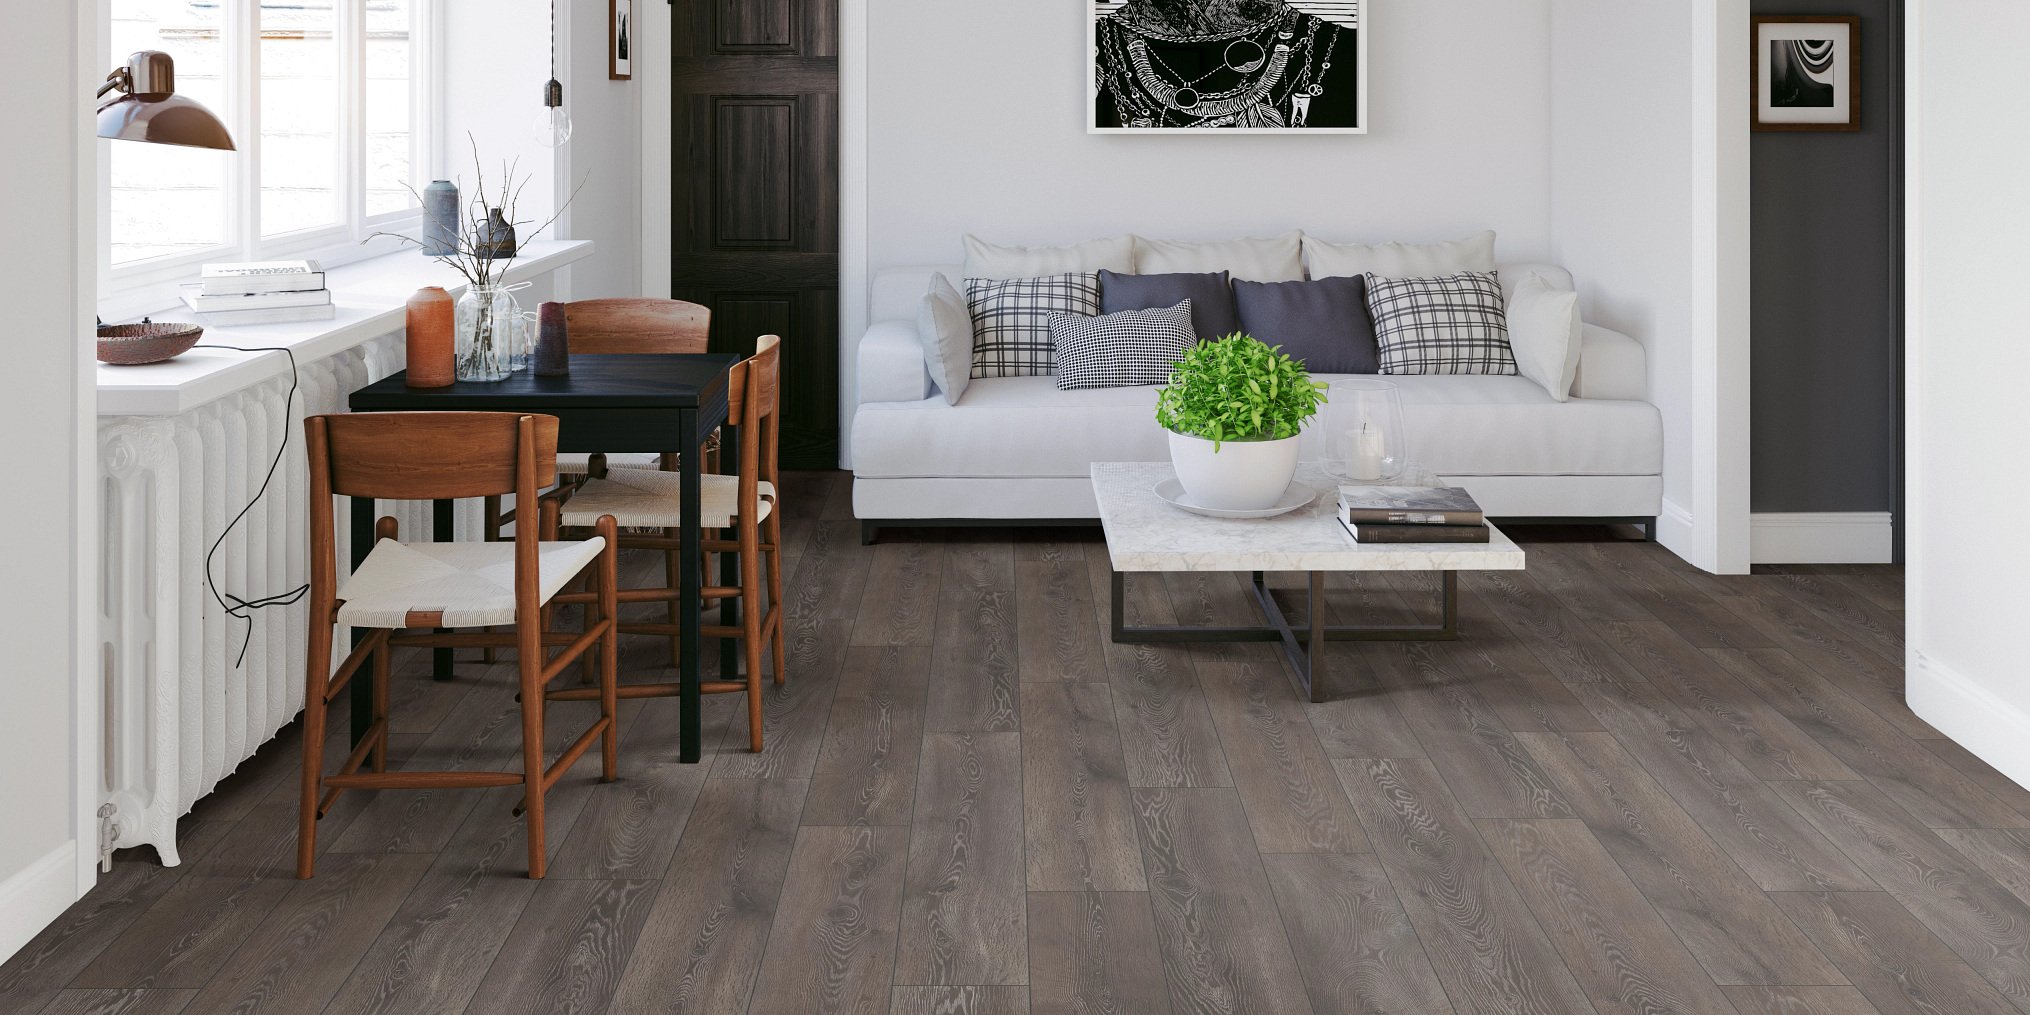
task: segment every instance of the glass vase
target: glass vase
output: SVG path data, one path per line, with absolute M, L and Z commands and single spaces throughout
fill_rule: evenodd
M 457 379 L 462 382 L 469 381 L 487 382 L 503 380 L 510 374 L 520 316 L 519 308 L 512 294 L 503 288 L 473 286 L 458 299 L 455 318 L 456 335 Z
M 1398 389 L 1391 383 L 1369 377 L 1331 382 L 1323 412 L 1327 433 L 1326 470 L 1337 479 L 1357 483 L 1387 483 L 1403 475 L 1410 463 L 1410 435 L 1406 427 Z

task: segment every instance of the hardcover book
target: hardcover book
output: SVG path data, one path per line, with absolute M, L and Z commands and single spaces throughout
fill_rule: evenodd
M 1345 485 L 1340 487 L 1341 519 L 1349 523 L 1412 525 L 1482 525 L 1485 519 L 1481 508 L 1465 489 L 1449 487 L 1406 487 Z
M 205 295 L 231 295 L 324 289 L 325 279 L 319 262 L 312 260 L 285 260 L 287 261 L 239 262 L 207 264 L 202 267 L 200 285 Z
M 1341 519 L 1343 523 L 1358 544 L 1413 543 L 1486 543 L 1491 541 L 1488 527 L 1484 524 L 1465 525 L 1354 523 Z
M 325 289 L 225 295 L 204 293 L 200 284 L 186 284 L 181 287 L 183 300 L 190 308 L 201 313 L 271 309 L 325 305 L 331 303 L 331 293 Z
M 336 317 L 336 305 L 328 303 L 311 306 L 225 311 L 202 312 L 201 316 L 208 327 L 219 327 L 277 324 L 332 319 Z

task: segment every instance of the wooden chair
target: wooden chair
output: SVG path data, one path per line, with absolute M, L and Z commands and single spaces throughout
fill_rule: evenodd
M 744 679 L 707 681 L 701 687 L 706 693 L 747 692 L 751 751 L 762 750 L 761 677 L 763 646 L 770 648 L 775 683 L 785 679 L 785 653 L 781 635 L 780 512 L 776 503 L 778 484 L 780 338 L 772 335 L 760 337 L 755 355 L 734 367 L 729 380 L 729 418 L 738 428 L 741 467 L 737 476 L 703 475 L 700 522 L 704 529 L 734 529 L 734 539 L 705 539 L 704 550 L 738 554 L 740 586 L 704 586 L 705 602 L 741 601 L 740 625 L 702 625 L 703 636 L 744 640 L 746 671 Z M 564 488 L 549 496 L 559 505 L 556 517 L 563 527 L 583 527 L 610 516 L 620 527 L 674 529 L 683 522 L 677 476 L 648 470 L 617 469 L 574 489 Z M 680 601 L 676 587 L 620 590 L 619 603 Z M 621 536 L 622 547 L 676 551 L 679 544 L 672 536 Z M 675 683 L 621 685 L 621 697 L 669 696 L 679 692 Z M 669 624 L 621 623 L 622 633 L 678 636 L 674 618 Z M 552 690 L 552 700 L 581 700 L 591 695 L 592 688 Z
M 539 542 L 537 525 L 518 526 L 512 543 L 402 543 L 395 518 L 380 518 L 376 545 L 341 588 L 337 583 L 333 495 L 416 501 L 511 495 L 522 518 L 538 517 L 541 490 L 554 482 L 558 421 L 554 416 L 472 412 L 409 412 L 314 416 L 305 421 L 310 471 L 311 568 L 309 637 L 297 868 L 300 879 L 313 876 L 317 822 L 346 790 L 360 789 L 524 787 L 530 878 L 544 876 L 544 793 L 598 738 L 602 743 L 603 779 L 617 776 L 617 532 L 613 518 L 591 519 L 595 537 L 578 542 Z M 521 772 L 387 772 L 389 655 L 392 645 L 516 647 L 518 657 L 523 756 Z M 546 769 L 543 764 L 545 686 L 596 645 L 598 656 L 600 717 Z M 373 724 L 335 774 L 323 774 L 326 708 L 371 661 Z M 580 635 L 547 635 L 543 615 L 553 602 L 585 602 L 589 621 Z M 330 662 L 336 625 L 372 629 L 333 674 Z M 396 633 L 402 629 L 513 627 L 512 633 Z M 593 590 L 575 597 L 558 594 L 568 581 L 587 575 Z M 549 645 L 563 650 L 547 659 Z
M 569 346 L 572 354 L 694 354 L 708 352 L 711 309 L 684 301 L 648 298 L 612 298 L 567 302 L 564 307 Z M 558 472 L 576 484 L 588 476 L 604 476 L 609 466 L 673 471 L 677 466 L 676 452 L 614 454 L 561 453 L 557 459 Z M 513 510 L 503 511 L 499 498 L 488 498 L 485 509 L 487 540 L 497 541 L 504 525 L 515 518 Z M 677 555 L 673 552 L 666 555 L 667 581 L 674 586 L 677 580 Z M 711 471 L 715 463 L 709 456 L 704 466 Z M 674 661 L 678 648 L 673 639 L 671 649 Z M 485 661 L 494 662 L 494 654 L 489 650 Z M 673 606 L 670 621 L 676 621 Z

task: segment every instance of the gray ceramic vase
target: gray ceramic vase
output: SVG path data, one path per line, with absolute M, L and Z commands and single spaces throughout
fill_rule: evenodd
M 423 200 L 425 221 L 423 254 L 434 256 L 447 256 L 457 253 L 457 241 L 460 229 L 460 200 L 458 186 L 447 180 L 437 180 L 427 185 L 423 192 Z

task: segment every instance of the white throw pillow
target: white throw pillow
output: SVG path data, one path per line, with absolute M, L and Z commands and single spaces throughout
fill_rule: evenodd
M 1157 240 L 1135 236 L 1135 274 L 1147 275 L 1228 271 L 1232 279 L 1256 282 L 1281 282 L 1303 280 L 1302 253 L 1304 238 L 1299 230 L 1278 237 L 1199 242 Z
M 1577 372 L 1581 349 L 1581 323 L 1577 292 L 1552 285 L 1533 272 L 1521 278 L 1506 308 L 1510 344 L 1520 374 L 1540 384 L 1557 402 L 1567 401 Z
M 1462 240 L 1428 244 L 1406 244 L 1393 242 L 1375 245 L 1329 243 L 1307 235 L 1303 241 L 1303 253 L 1312 279 L 1356 276 L 1370 273 L 1386 278 L 1423 278 L 1450 275 L 1465 271 L 1492 272 L 1496 270 L 1494 251 L 1496 235 L 1491 229 Z
M 945 275 L 939 273 L 934 275 L 920 304 L 917 330 L 923 349 L 927 371 L 948 404 L 957 404 L 971 377 L 973 327 L 966 300 Z
M 1068 246 L 1022 246 L 993 244 L 968 234 L 964 237 L 966 278 L 1002 280 L 1040 277 L 1074 273 L 1096 273 L 1103 270 L 1126 274 L 1134 271 L 1134 237 L 1127 235 L 1092 240 Z

